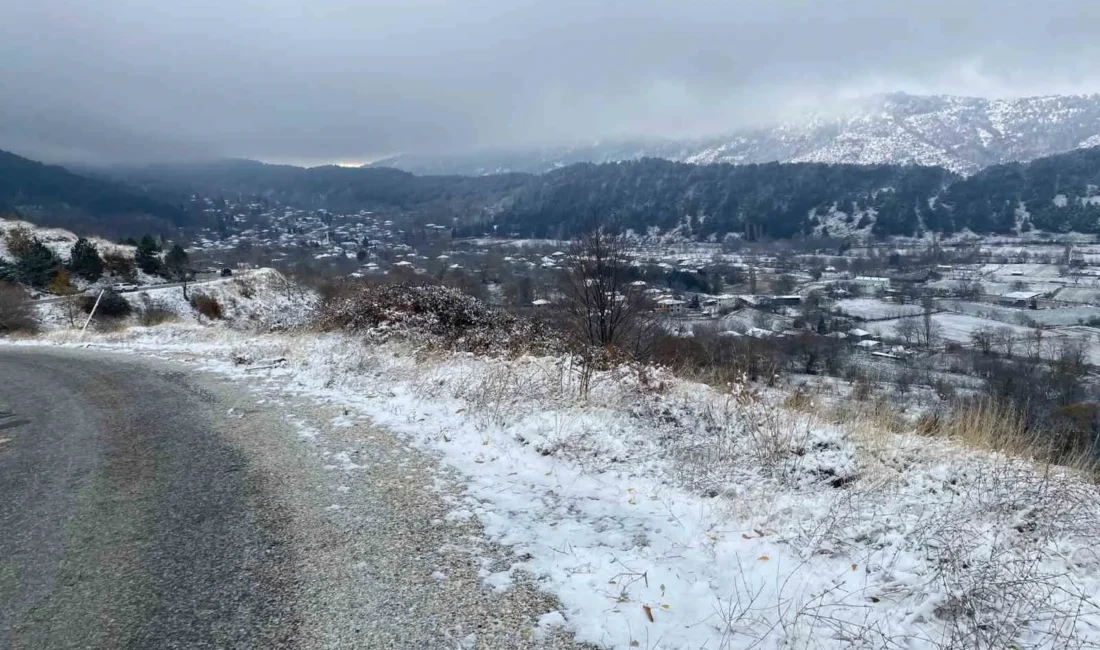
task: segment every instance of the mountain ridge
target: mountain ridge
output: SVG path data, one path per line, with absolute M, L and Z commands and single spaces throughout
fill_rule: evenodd
M 914 95 L 895 91 L 848 101 L 843 108 L 781 122 L 769 127 L 738 130 L 725 135 L 707 138 L 658 140 L 626 139 L 580 145 L 474 152 L 438 156 L 401 153 L 370 164 L 375 167 L 393 167 L 414 173 L 478 175 L 508 172 L 543 173 L 577 162 L 613 162 L 653 157 L 696 164 L 730 163 L 805 162 L 868 164 L 915 164 L 940 166 L 963 175 L 971 175 L 990 165 L 1028 160 L 1100 144 L 1100 95 L 1051 95 L 1006 99 L 936 95 Z

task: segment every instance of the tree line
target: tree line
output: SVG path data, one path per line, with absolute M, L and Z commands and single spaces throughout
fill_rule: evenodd
M 71 246 L 67 262 L 30 231 L 23 228 L 15 228 L 8 232 L 4 240 L 12 261 L 0 260 L 0 280 L 61 295 L 72 293 L 72 281 L 77 278 L 93 284 L 107 274 L 131 283 L 138 279 L 138 271 L 178 281 L 185 281 L 193 272 L 189 267 L 189 256 L 180 244 L 176 243 L 165 252 L 159 240 L 148 234 L 139 240 L 127 239 L 120 243 L 135 247 L 133 258 L 119 251 L 100 252 L 97 246 L 86 238 L 80 238 Z

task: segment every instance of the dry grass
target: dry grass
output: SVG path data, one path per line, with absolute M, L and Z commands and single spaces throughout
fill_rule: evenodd
M 190 299 L 190 303 L 197 313 L 212 320 L 223 319 L 223 312 L 222 307 L 218 300 L 212 296 L 201 294 L 194 294 Z
M 943 437 L 973 449 L 991 451 L 1040 463 L 1051 463 L 1086 472 L 1094 476 L 1100 476 L 1100 465 L 1095 457 L 1083 450 L 1067 450 L 1054 431 L 1029 429 L 1023 412 L 1014 405 L 987 398 L 962 401 L 951 412 L 944 414 L 931 414 L 923 418 L 918 425 L 918 434 Z

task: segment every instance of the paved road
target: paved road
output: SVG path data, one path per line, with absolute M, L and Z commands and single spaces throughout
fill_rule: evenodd
M 243 455 L 223 442 L 212 396 L 196 391 L 182 376 L 108 363 L 93 357 L 0 350 L 0 482 L 0 648 L 176 648 L 283 647 L 293 645 L 297 624 L 288 596 L 288 554 L 283 523 L 270 501 L 263 478 L 250 473 Z
M 501 594 L 483 586 L 478 573 L 506 569 L 516 560 L 509 550 L 486 542 L 477 521 L 447 517 L 463 494 L 460 481 L 402 440 L 337 406 L 246 390 L 227 379 L 192 371 L 185 365 L 84 350 L 0 347 L 0 650 L 72 648 L 450 649 L 578 648 L 565 633 L 532 634 L 532 622 L 559 605 L 520 573 L 514 588 Z
M 193 280 L 187 283 L 189 287 L 200 286 L 224 280 L 230 280 L 234 278 L 249 278 L 250 272 L 244 272 L 239 272 L 233 276 L 227 277 L 223 277 L 219 275 L 202 279 Z M 142 286 L 134 289 L 121 292 L 125 294 L 145 292 L 162 290 L 172 288 L 182 287 L 185 283 L 181 282 L 172 282 L 160 284 Z M 33 302 L 36 304 L 49 304 L 63 301 L 67 299 L 66 297 L 55 297 L 51 298 L 41 298 Z M 99 290 L 89 292 L 90 295 L 95 295 Z

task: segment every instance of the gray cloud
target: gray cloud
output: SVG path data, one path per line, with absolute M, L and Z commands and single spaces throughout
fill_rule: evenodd
M 361 160 L 401 151 L 427 152 L 630 136 L 654 137 L 714 134 L 855 95 L 892 90 L 1001 96 L 1100 91 L 1100 78 L 1092 63 L 1100 52 L 1100 6 L 1092 0 L 713 0 L 198 0 L 183 2 L 135 0 L 0 0 L 0 79 L 6 98 L 0 105 L 0 147 L 53 159 L 145 159 L 226 155 L 293 161 Z

